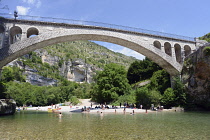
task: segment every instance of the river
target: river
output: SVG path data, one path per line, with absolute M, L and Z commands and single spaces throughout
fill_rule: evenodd
M 59 118 L 57 114 L 39 111 L 22 111 L 15 114 L 16 115 L 6 116 L 0 116 L 0 139 L 3 140 L 17 139 L 18 140 L 34 140 L 38 139 L 42 140 L 52 140 L 56 139 L 71 140 L 101 140 L 105 139 L 112 140 L 151 140 L 149 139 L 158 140 L 210 140 L 210 113 L 206 112 L 163 112 L 141 113 L 133 115 L 127 114 L 99 114 L 77 113 L 73 113 L 67 112 L 63 114 L 62 118 Z

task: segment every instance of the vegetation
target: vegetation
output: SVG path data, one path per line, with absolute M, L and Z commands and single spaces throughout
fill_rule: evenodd
M 206 56 L 210 56 L 210 47 L 205 47 L 204 50 L 203 50 Z
M 129 81 L 130 84 L 136 83 L 136 82 L 145 80 L 150 78 L 153 74 L 153 72 L 154 72 L 161 69 L 157 64 L 147 58 L 143 59 L 145 60 L 136 61 L 131 64 L 128 70 L 127 77 Z
M 25 82 L 25 76 L 23 76 L 24 69 L 20 69 L 14 66 L 12 67 L 8 66 L 3 68 L 0 86 L 0 98 L 14 98 L 18 105 L 28 105 L 41 106 L 54 104 L 69 101 L 75 106 L 79 102 L 78 98 L 92 98 L 92 100 L 101 103 L 109 103 L 115 105 L 119 105 L 125 103 L 136 104 L 138 108 L 141 104 L 145 108 L 149 108 L 153 104 L 156 106 L 163 105 L 168 108 L 175 106 L 186 106 L 186 95 L 184 91 L 182 83 L 179 79 L 175 79 L 174 89 L 170 88 L 170 77 L 168 73 L 146 57 L 145 60 L 139 61 L 131 57 L 126 57 L 119 53 L 114 53 L 101 46 L 89 41 L 76 41 L 74 42 L 69 42 L 57 44 L 35 52 L 30 53 L 27 57 L 22 57 L 18 60 L 23 62 L 24 67 L 28 66 L 36 71 L 40 75 L 58 80 L 59 84 L 56 86 L 36 86 Z M 103 71 L 98 71 L 95 77 L 95 82 L 90 84 L 86 83 L 80 84 L 66 80 L 59 72 L 59 68 L 67 61 L 79 58 L 84 59 L 87 63 L 92 64 L 104 69 Z M 43 62 L 39 54 L 43 51 L 47 51 L 50 56 L 58 56 L 59 61 L 53 65 Z M 145 80 L 150 80 L 150 83 L 139 88 L 136 83 Z
M 210 42 L 210 33 L 207 34 L 201 37 L 198 38 L 201 40 L 207 40 L 205 41 Z
M 129 94 L 130 88 L 130 86 L 126 77 L 126 71 L 124 67 L 113 63 L 109 63 L 111 64 L 106 65 L 104 69 L 104 71 L 99 72 L 96 77 L 96 83 L 94 87 L 93 88 L 92 95 L 92 99 L 100 103 L 110 102 L 115 101 L 117 100 L 119 96 L 127 94 Z

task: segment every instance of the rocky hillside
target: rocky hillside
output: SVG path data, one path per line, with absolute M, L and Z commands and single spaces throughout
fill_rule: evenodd
M 189 101 L 191 104 L 197 106 L 195 107 L 204 108 L 210 110 L 210 43 L 207 44 L 199 48 L 198 51 L 195 52 L 185 59 L 185 62 L 183 67 L 182 76 L 183 83 L 184 83 L 187 90 L 188 95 L 190 95 L 192 100 Z
M 130 64 L 136 60 L 134 57 L 125 56 L 124 54 L 114 52 L 108 49 L 93 42 L 89 41 L 75 41 L 69 42 L 61 43 L 46 47 L 42 49 L 37 50 L 14 61 L 8 65 L 15 65 L 25 70 L 25 74 L 28 76 L 26 80 L 32 84 L 37 85 L 56 85 L 60 81 L 66 79 L 70 81 L 83 82 L 87 81 L 90 84 L 93 80 L 94 76 L 98 70 L 102 70 L 105 64 L 111 63 L 115 63 L 123 65 L 127 68 L 131 65 Z

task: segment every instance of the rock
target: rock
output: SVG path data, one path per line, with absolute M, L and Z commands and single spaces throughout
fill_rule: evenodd
M 187 92 L 187 94 L 191 96 L 193 100 L 192 101 L 191 100 L 192 104 L 196 104 L 198 106 L 209 110 L 210 108 L 210 55 L 206 55 L 204 52 L 204 51 L 206 47 L 210 46 L 210 44 L 209 43 L 204 46 L 200 47 L 197 51 L 185 58 L 185 63 L 184 61 L 183 69 L 181 74 L 182 76 L 182 80 L 186 88 Z

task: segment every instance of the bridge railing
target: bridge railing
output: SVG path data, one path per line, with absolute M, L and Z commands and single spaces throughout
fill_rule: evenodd
M 87 26 L 93 26 L 109 28 L 114 29 L 122 30 L 127 31 L 140 33 L 152 35 L 164 37 L 183 40 L 194 42 L 195 42 L 195 39 L 191 37 L 184 36 L 172 34 L 161 32 L 149 30 L 139 28 L 135 28 L 131 27 L 118 25 L 112 24 L 103 23 L 99 22 L 87 21 L 78 20 L 68 19 L 57 18 L 47 17 L 31 16 L 25 15 L 18 15 L 17 19 L 22 20 L 43 21 L 41 22 L 63 23 L 68 24 L 80 25 Z M 0 17 L 8 18 L 10 19 L 14 19 L 14 15 L 13 14 L 1 13 L 0 12 Z

